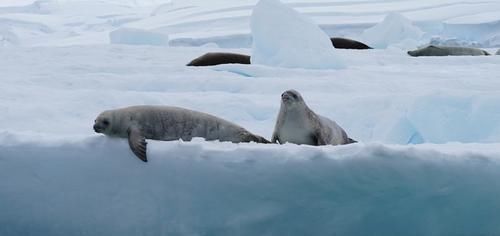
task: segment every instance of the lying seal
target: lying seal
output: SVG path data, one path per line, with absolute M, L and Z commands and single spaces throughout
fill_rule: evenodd
M 307 105 L 299 93 L 294 90 L 287 90 L 281 96 L 281 105 L 271 142 L 278 142 L 282 144 L 288 142 L 297 144 L 318 145 L 336 145 L 347 144 L 356 142 L 347 136 L 346 132 L 335 122 L 312 111 Z
M 372 49 L 372 48 L 365 44 L 361 42 L 347 38 L 333 37 L 334 38 L 330 38 L 333 46 L 338 49 Z
M 239 64 L 250 64 L 250 56 L 241 54 L 234 53 L 214 52 L 210 52 L 212 53 L 207 53 L 193 60 L 189 63 L 188 62 L 187 66 L 210 66 L 222 64 L 232 64 L 230 63 Z
M 475 48 L 463 47 L 442 46 L 438 46 L 430 45 L 430 46 L 412 51 L 408 51 L 407 53 L 411 56 L 417 57 L 420 56 L 477 56 L 490 55 L 489 53 L 483 50 Z
M 104 111 L 96 118 L 95 123 L 93 127 L 95 132 L 114 137 L 128 138 L 129 145 L 134 154 L 143 161 L 147 162 L 146 148 L 147 146 L 145 139 L 161 140 L 168 141 L 181 139 L 189 142 L 194 137 L 202 137 L 208 140 L 230 141 L 235 143 L 242 142 L 248 142 L 269 143 L 269 141 L 261 137 L 251 133 L 242 127 L 220 118 L 204 113 L 177 107 L 165 106 L 133 106 L 119 109 Z
M 250 57 L 251 56 L 242 54 L 221 52 L 210 52 L 192 60 L 192 61 L 187 64 L 187 66 L 210 66 L 224 64 L 251 64 Z M 331 39 L 332 44 L 335 48 L 342 49 L 372 49 L 372 48 L 361 42 L 350 39 L 344 38 L 335 37 Z

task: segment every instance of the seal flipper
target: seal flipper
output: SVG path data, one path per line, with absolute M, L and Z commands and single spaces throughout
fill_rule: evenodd
M 312 141 L 316 147 L 317 146 L 328 145 L 328 143 L 325 139 L 321 133 L 321 130 L 315 130 L 317 131 L 310 135 L 312 136 L 311 137 Z
M 130 127 L 127 131 L 128 135 L 128 139 L 129 145 L 134 154 L 140 159 L 145 162 L 147 162 L 147 157 L 146 153 L 147 147 L 147 142 L 145 141 L 145 137 L 143 136 L 138 128 L 134 127 Z
M 276 143 L 281 144 L 281 143 L 277 134 L 277 132 L 274 132 L 271 139 L 271 143 Z

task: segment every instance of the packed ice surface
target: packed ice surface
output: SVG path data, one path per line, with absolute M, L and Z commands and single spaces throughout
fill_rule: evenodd
M 0 235 L 374 235 L 495 235 L 500 233 L 499 167 L 500 147 L 500 56 L 411 58 L 401 46 L 370 50 L 338 50 L 337 55 L 347 67 L 340 69 L 322 70 L 255 65 L 224 65 L 202 68 L 185 67 L 186 63 L 207 52 L 220 51 L 251 54 L 250 15 L 256 1 L 207 0 L 161 1 L 49 1 L 45 0 L 0 6 L 1 63 L 0 112 Z M 270 138 L 280 103 L 280 94 L 287 89 L 298 89 L 313 110 L 336 121 L 359 143 L 353 145 L 316 147 L 295 145 L 234 144 L 199 140 L 166 142 L 148 140 L 148 164 L 143 163 L 132 154 L 125 139 L 113 139 L 94 133 L 92 127 L 95 118 L 103 110 L 141 104 L 179 106 L 211 113 L 236 123 L 259 135 Z M 493 54 L 499 49 L 499 1 L 466 2 L 450 0 L 400 1 L 297 1 L 282 1 L 309 17 L 330 36 L 348 36 L 359 40 L 362 32 L 380 22 L 391 12 L 401 13 L 428 36 L 437 40 L 481 47 Z M 110 44 L 109 34 L 124 27 L 168 35 L 169 46 Z M 150 38 L 141 33 L 136 35 L 143 41 Z
M 252 48 L 251 63 L 263 65 L 293 68 L 326 69 L 334 69 L 343 67 L 341 60 L 336 54 L 329 37 L 311 20 L 285 5 L 278 0 L 260 0 L 253 10 L 251 20 L 251 29 L 253 41 Z

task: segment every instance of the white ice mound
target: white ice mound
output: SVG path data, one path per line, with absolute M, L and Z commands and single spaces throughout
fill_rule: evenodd
M 364 41 L 369 45 L 373 47 L 382 49 L 391 46 L 399 47 L 404 48 L 413 48 L 418 45 L 420 40 L 425 33 L 416 26 L 408 19 L 402 15 L 398 13 L 390 13 L 385 17 L 383 21 L 370 28 L 366 29 L 361 36 Z
M 251 18 L 251 28 L 253 40 L 251 63 L 254 64 L 292 68 L 323 69 L 336 69 L 344 67 L 342 62 L 336 54 L 329 37 L 310 19 L 300 14 L 291 8 L 283 4 L 277 0 L 260 0 L 254 9 Z
M 164 34 L 145 30 L 130 28 L 121 28 L 111 32 L 109 35 L 111 44 L 119 44 L 142 45 L 147 45 L 164 46 L 168 45 L 168 36 Z

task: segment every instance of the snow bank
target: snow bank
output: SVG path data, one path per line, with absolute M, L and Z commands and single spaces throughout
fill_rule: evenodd
M 276 235 L 429 235 L 440 234 L 491 235 L 500 232 L 498 221 L 500 214 L 500 169 L 498 145 L 445 145 L 438 148 L 431 146 L 387 146 L 376 144 L 358 144 L 339 147 L 303 147 L 296 145 L 278 145 L 238 144 L 195 141 L 190 143 L 149 141 L 149 163 L 145 164 L 135 158 L 128 148 L 126 140 L 95 136 L 90 138 L 62 141 L 12 142 L 13 137 L 3 133 L 1 137 L 0 175 L 0 235 Z
M 121 28 L 110 32 L 109 36 L 111 44 L 119 44 L 142 45 L 148 45 L 163 46 L 168 45 L 168 36 L 161 33 L 157 33 L 155 32 L 137 29 L 127 28 Z
M 402 15 L 398 13 L 390 13 L 385 17 L 383 21 L 372 27 L 367 29 L 361 34 L 361 38 L 369 45 L 375 48 L 386 48 L 390 46 L 398 47 L 406 49 L 409 48 L 414 48 L 421 43 L 418 43 L 424 33 L 417 27 L 408 19 Z
M 301 15 L 291 8 L 283 4 L 277 0 L 261 0 L 254 8 L 251 19 L 251 28 L 253 40 L 251 62 L 255 64 L 293 68 L 328 69 L 342 68 L 343 66 L 341 61 L 336 54 L 329 38 L 319 27 L 306 17 Z

